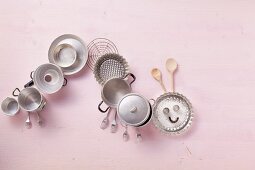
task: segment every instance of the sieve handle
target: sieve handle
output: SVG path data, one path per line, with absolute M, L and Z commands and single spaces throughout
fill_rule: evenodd
M 103 101 L 101 101 L 98 106 L 98 110 L 103 113 L 107 112 L 110 108 L 109 105 L 106 110 L 103 110 L 102 111 L 101 106 L 103 103 Z

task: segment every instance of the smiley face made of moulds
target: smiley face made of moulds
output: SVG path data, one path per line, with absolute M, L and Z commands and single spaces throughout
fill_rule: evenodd
M 153 121 L 154 125 L 164 133 L 169 134 L 181 134 L 189 128 L 192 123 L 193 117 L 192 106 L 188 99 L 184 96 L 178 93 L 166 93 L 162 95 L 155 101 L 155 102 L 153 106 Z

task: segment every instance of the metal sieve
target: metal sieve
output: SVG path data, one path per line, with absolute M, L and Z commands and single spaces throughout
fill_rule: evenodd
M 114 78 L 123 78 L 129 73 L 128 66 L 128 65 L 125 59 L 121 56 L 117 54 L 105 54 L 97 60 L 97 61 L 94 68 L 94 75 L 99 84 L 103 85 L 107 80 Z

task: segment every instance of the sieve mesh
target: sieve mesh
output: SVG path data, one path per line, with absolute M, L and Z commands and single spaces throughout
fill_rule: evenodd
M 124 78 L 128 73 L 128 65 L 125 59 L 121 56 L 117 54 L 105 54 L 97 60 L 97 61 L 94 68 L 94 74 L 97 81 L 102 85 L 108 80 L 112 78 Z

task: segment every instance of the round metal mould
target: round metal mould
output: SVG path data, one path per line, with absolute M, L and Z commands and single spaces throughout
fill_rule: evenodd
M 102 85 L 108 80 L 114 78 L 123 78 L 129 73 L 128 64 L 125 59 L 121 56 L 117 54 L 106 54 L 102 56 L 97 60 L 97 61 L 94 68 L 94 75 L 98 83 Z
M 174 92 L 169 92 L 164 94 L 157 98 L 152 108 L 153 116 L 153 122 L 154 124 L 159 130 L 165 134 L 176 135 L 182 134 L 184 132 L 191 126 L 194 116 L 194 114 L 192 110 L 192 106 L 188 99 L 184 96 L 181 94 Z
M 39 111 L 44 107 L 46 103 L 43 96 L 42 95 L 37 89 L 32 87 L 27 87 L 29 88 L 26 88 L 21 91 L 20 92 L 18 96 L 18 102 L 21 108 L 25 110 L 26 111 L 30 112 Z
M 64 75 L 71 75 L 76 73 L 80 71 L 85 65 L 87 61 L 88 57 L 88 51 L 86 46 L 82 39 L 74 35 L 70 34 L 65 34 L 55 39 L 52 43 L 50 47 L 48 53 L 49 62 L 57 65 L 60 66 L 63 71 Z
M 77 53 L 73 46 L 72 46 L 68 44 L 61 44 L 57 46 L 54 51 L 53 59 L 54 63 L 55 63 L 59 66 L 63 68 L 66 68 L 72 66 L 75 62 L 77 57 Z
M 64 76 L 62 71 L 60 67 L 54 64 L 48 63 L 46 64 L 44 64 L 38 67 L 33 74 L 33 80 L 35 85 L 41 92 L 49 94 L 55 93 L 61 89 L 64 83 Z
M 151 106 L 147 99 L 140 95 L 135 93 L 131 93 L 126 95 L 119 101 L 117 109 L 118 116 L 122 122 L 123 122 L 127 125 L 132 126 L 139 127 L 143 126 L 149 122 L 151 118 L 152 112 Z
M 19 105 L 16 99 L 8 97 L 4 100 L 3 101 L 1 105 L 1 108 L 5 115 L 9 116 L 13 116 L 17 114 L 18 113 L 20 108 L 19 109 Z

